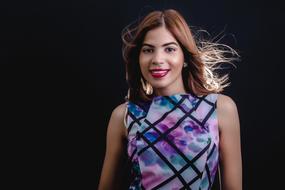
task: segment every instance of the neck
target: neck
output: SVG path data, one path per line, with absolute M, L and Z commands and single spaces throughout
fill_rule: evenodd
M 185 86 L 180 86 L 182 87 L 177 87 L 173 89 L 174 88 L 169 89 L 171 88 L 167 88 L 155 89 L 154 90 L 156 96 L 170 96 L 176 94 L 185 94 L 187 93 L 184 87 Z
M 182 75 L 170 84 L 164 87 L 160 88 L 154 88 L 154 92 L 156 96 L 170 96 L 176 94 L 186 94 L 186 89 L 185 89 L 182 77 Z

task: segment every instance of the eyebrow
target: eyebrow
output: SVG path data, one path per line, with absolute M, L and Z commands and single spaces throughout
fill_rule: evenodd
M 162 45 L 164 47 L 172 44 L 178 46 L 180 46 L 175 42 L 168 42 L 170 43 L 166 43 Z M 155 46 L 147 43 L 143 43 L 142 46 L 144 46 L 155 47 Z

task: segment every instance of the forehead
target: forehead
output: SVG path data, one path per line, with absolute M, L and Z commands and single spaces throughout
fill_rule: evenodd
M 147 32 L 145 37 L 144 39 L 144 43 L 146 43 L 154 45 L 159 45 L 171 42 L 176 42 L 177 44 L 177 41 L 170 31 L 166 28 L 162 26 L 151 30 Z

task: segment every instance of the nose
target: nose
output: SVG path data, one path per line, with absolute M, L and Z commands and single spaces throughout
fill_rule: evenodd
M 158 65 L 163 64 L 164 60 L 164 56 L 162 52 L 158 50 L 153 54 L 152 63 L 154 65 Z

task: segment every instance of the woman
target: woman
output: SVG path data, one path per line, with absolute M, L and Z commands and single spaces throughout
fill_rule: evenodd
M 226 62 L 231 63 L 237 55 L 235 51 L 228 46 L 207 42 L 202 42 L 197 46 L 193 36 L 185 20 L 177 11 L 171 9 L 163 11 L 154 11 L 150 13 L 139 22 L 138 26 L 132 29 L 128 28 L 123 34 L 123 54 L 127 70 L 127 79 L 129 86 L 128 101 L 114 109 L 109 122 L 107 133 L 107 148 L 99 186 L 99 190 L 110 190 L 115 188 L 114 183 L 121 157 L 124 151 L 124 139 L 128 140 L 127 148 L 129 159 L 132 165 L 132 181 L 128 189 L 211 189 L 215 176 L 219 174 L 220 169 L 223 190 L 242 190 L 242 161 L 241 157 L 239 119 L 236 105 L 231 98 L 220 93 L 227 84 L 227 75 L 220 77 L 214 72 L 218 63 Z M 232 57 L 225 57 L 226 53 L 231 53 Z

